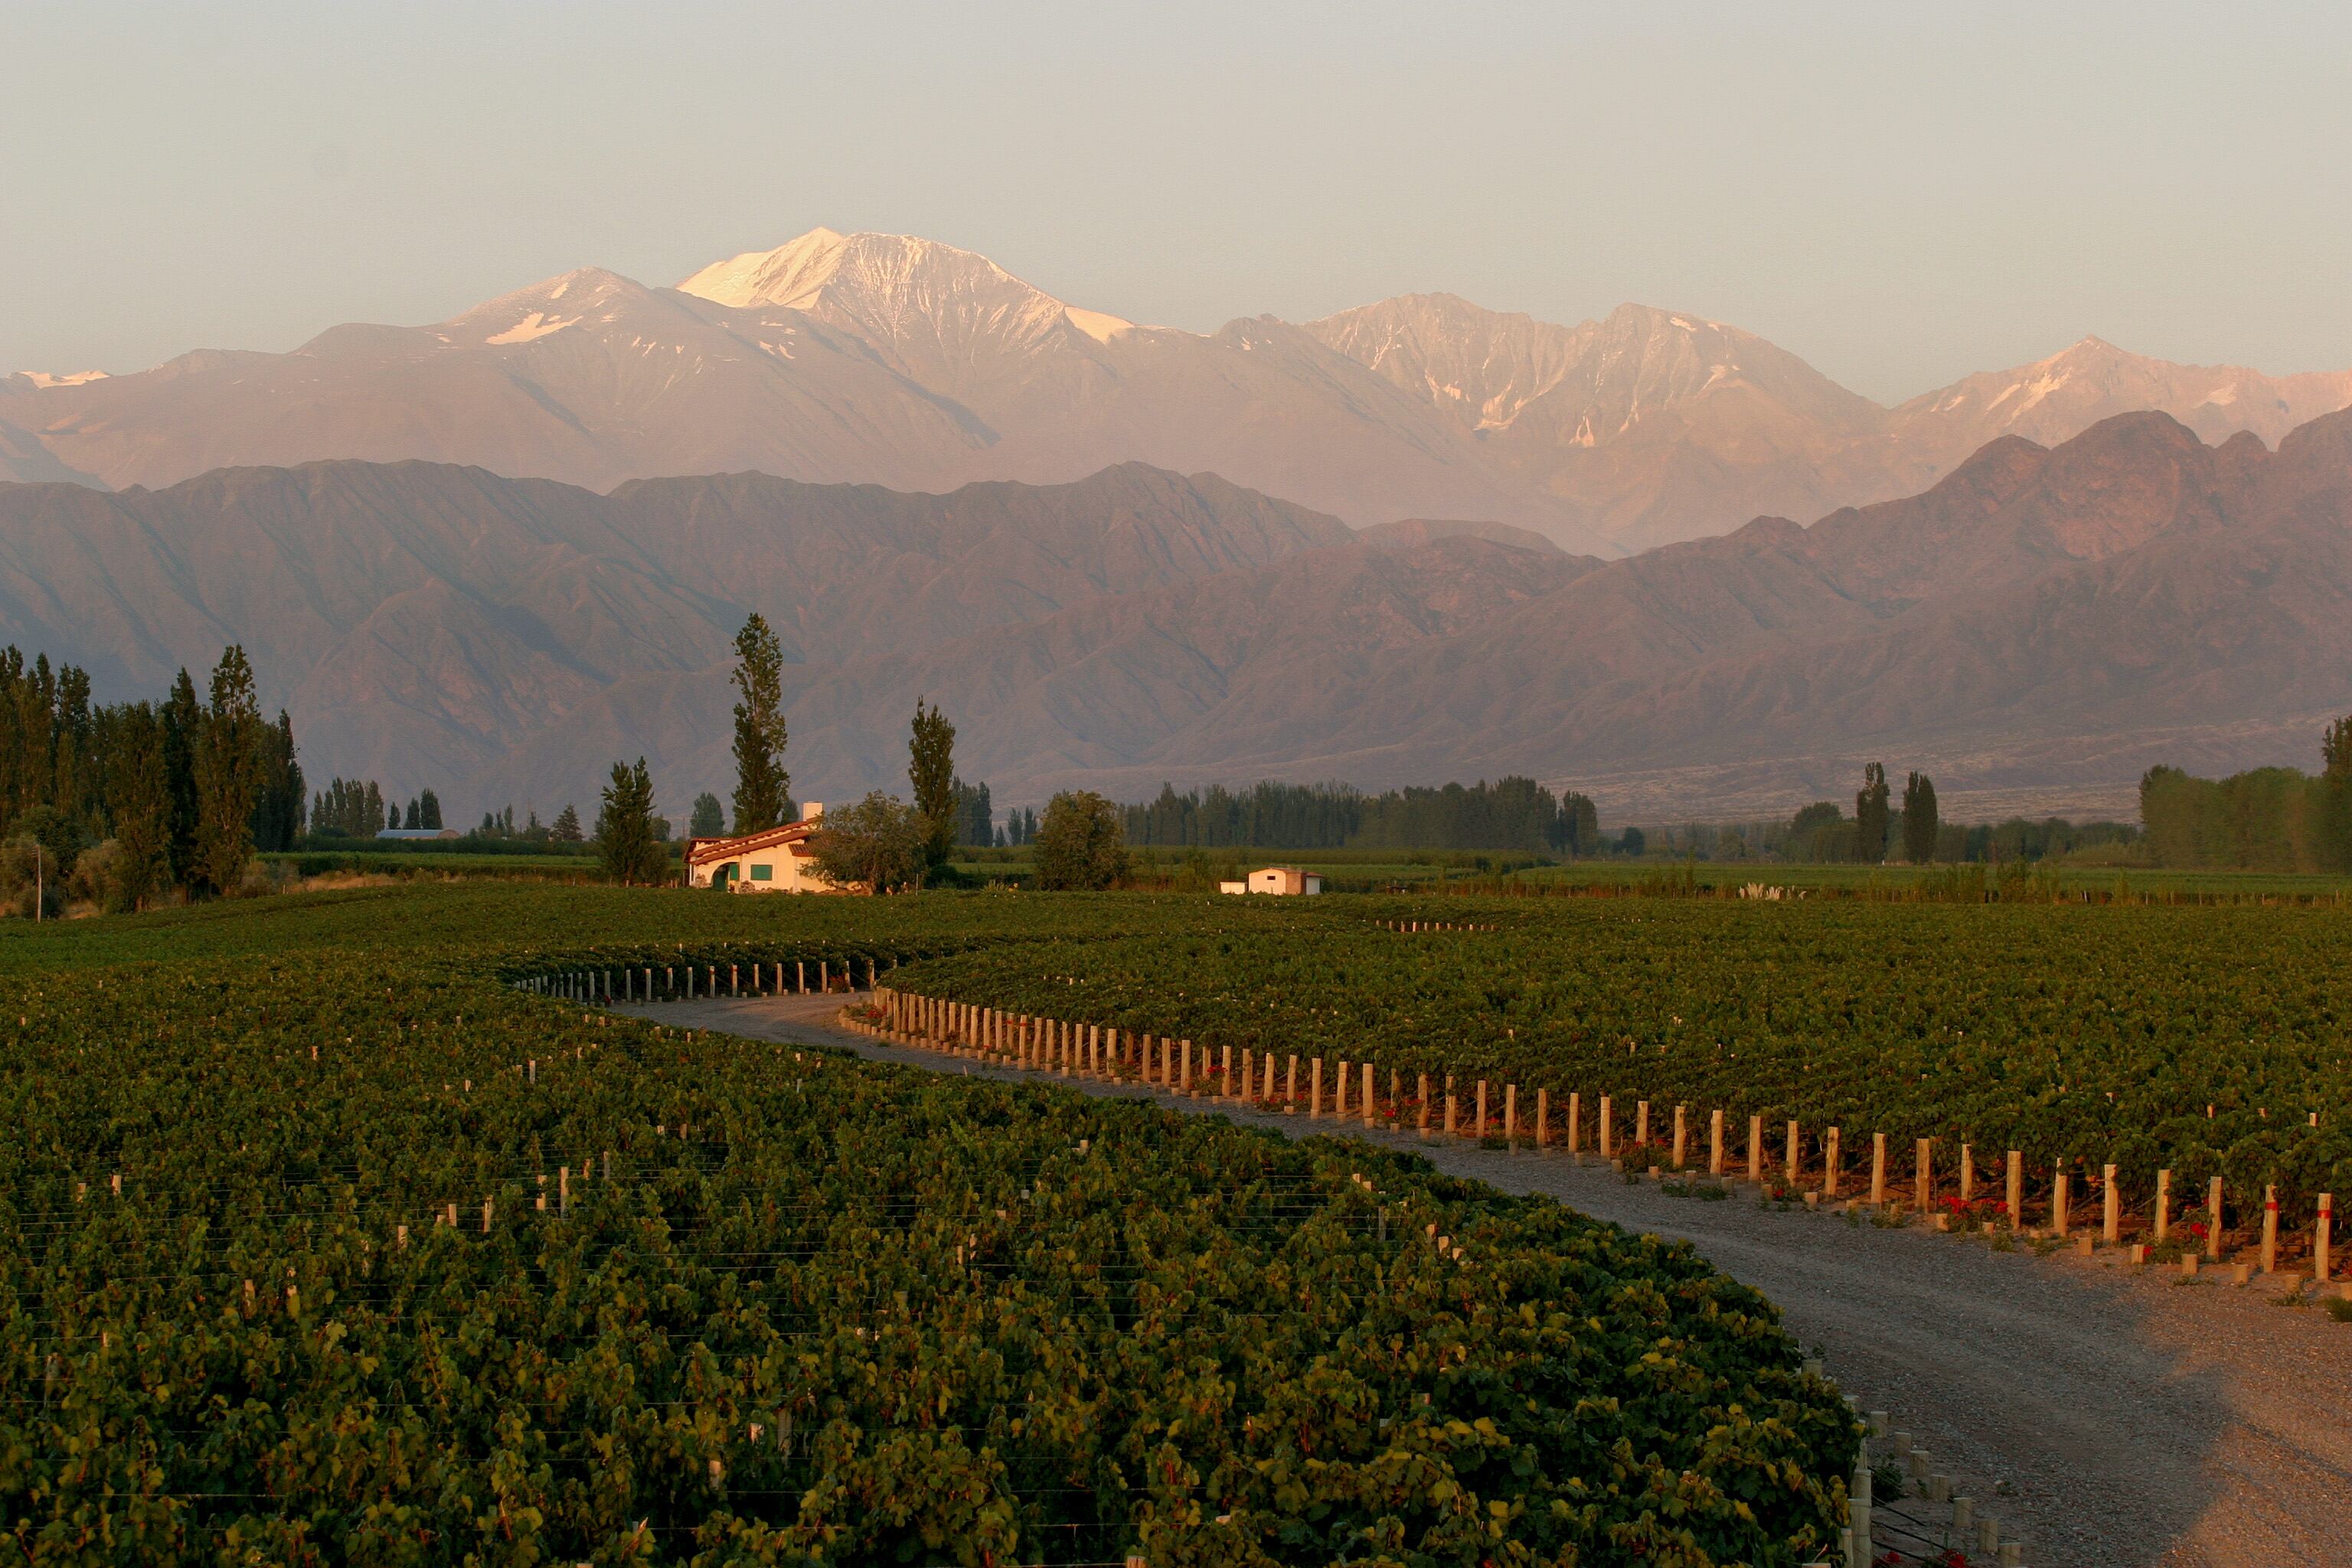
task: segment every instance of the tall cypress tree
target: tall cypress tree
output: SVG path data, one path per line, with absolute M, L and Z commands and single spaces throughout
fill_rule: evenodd
M 760 613 L 751 613 L 735 641 L 737 662 L 732 679 L 740 697 L 733 708 L 735 729 L 733 747 L 739 777 L 733 797 L 734 832 L 740 836 L 782 826 L 788 807 L 789 777 L 782 762 L 788 736 L 781 699 L 782 652 L 778 639 Z
M 920 698 L 911 723 L 909 778 L 916 807 L 929 821 L 927 857 L 931 867 L 936 868 L 949 860 L 955 841 L 957 796 L 953 749 L 956 729 L 936 707 L 929 707 Z
M 1906 859 L 1913 865 L 1927 865 L 1934 860 L 1940 823 L 1935 788 L 1927 776 L 1915 770 L 1908 774 L 1903 805 L 1903 837 Z

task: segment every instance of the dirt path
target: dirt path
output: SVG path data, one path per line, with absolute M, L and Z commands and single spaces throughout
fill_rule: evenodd
M 1419 1152 L 1442 1169 L 1515 1193 L 1541 1193 L 1632 1230 L 1686 1238 L 1723 1270 L 1763 1292 L 1865 1410 L 1885 1410 L 1963 1491 L 2027 1542 L 2026 1563 L 2053 1568 L 2279 1568 L 2352 1563 L 2352 1329 L 2312 1305 L 2283 1306 L 2276 1292 L 2065 1256 L 2040 1258 L 1921 1231 L 1881 1229 L 1843 1215 L 1768 1210 L 1748 1195 L 1711 1202 L 1674 1195 L 1558 1153 L 1501 1152 L 1402 1135 L 1370 1134 L 1371 1141 Z M 668 1024 L 841 1047 L 922 1068 L 1032 1077 L 875 1042 L 827 1026 L 842 998 L 784 996 L 631 1005 L 625 1010 Z M 1139 1087 L 1055 1079 L 1077 1093 L 1142 1099 L 1301 1137 L 1333 1125 L 1160 1096 Z

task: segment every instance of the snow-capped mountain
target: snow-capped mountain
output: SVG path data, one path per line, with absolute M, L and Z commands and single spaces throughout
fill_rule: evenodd
M 1895 438 L 1937 454 L 1942 462 L 1955 461 L 1999 435 L 2016 435 L 2049 447 L 2116 414 L 2152 409 L 2168 414 L 2210 443 L 2248 430 L 2273 447 L 2292 428 L 2352 404 L 2352 371 L 2313 373 L 2274 377 L 2244 367 L 2182 365 L 2130 353 L 2095 337 L 2086 337 L 2061 353 L 2025 366 L 1975 374 L 1896 406 L 1890 424 Z
M 340 326 L 285 355 L 204 350 L 131 375 L 20 374 L 0 380 L 0 479 L 160 487 L 221 467 L 348 458 L 442 460 L 604 489 L 635 477 L 755 470 L 803 480 L 938 491 L 982 479 L 1060 483 L 1126 460 L 1218 476 L 1367 525 L 1414 518 L 1476 519 L 1540 531 L 1571 550 L 1607 555 L 1732 530 L 1758 514 L 1804 517 L 1919 490 L 1992 437 L 2014 433 L 2049 446 L 2114 413 L 2161 408 L 2211 440 L 2246 428 L 2270 441 L 2298 422 L 2352 402 L 2352 373 L 2294 376 L 2168 365 L 2090 340 L 2038 364 L 1974 376 L 1889 411 L 1844 389 L 1769 341 L 1696 314 L 1631 305 L 1570 327 L 1484 309 L 1448 294 L 1406 295 L 1298 326 L 1263 315 L 1204 333 L 1147 325 L 1055 299 L 978 254 L 920 237 L 820 230 L 709 265 L 667 289 L 591 267 L 548 279 L 428 327 Z

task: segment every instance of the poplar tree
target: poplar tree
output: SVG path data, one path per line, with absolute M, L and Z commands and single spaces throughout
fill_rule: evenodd
M 1873 763 L 1866 766 L 1864 786 L 1856 795 L 1855 815 L 1858 860 L 1865 864 L 1877 864 L 1884 861 L 1888 840 L 1890 808 L 1890 792 L 1883 763 Z
M 781 698 L 782 647 L 762 616 L 755 611 L 750 615 L 735 640 L 737 664 L 731 679 L 740 697 L 733 708 L 735 730 L 733 747 L 739 779 L 733 797 L 734 831 L 739 837 L 782 825 L 789 806 L 789 777 L 782 762 L 788 734 Z
M 1927 865 L 1934 860 L 1940 825 L 1936 792 L 1929 777 L 1915 770 L 1908 774 L 1903 803 L 1903 836 L 1906 859 L 1913 865 Z
M 173 880 L 184 885 L 194 885 L 197 879 L 196 831 L 198 814 L 195 756 L 204 713 L 189 672 L 182 667 L 163 710 L 165 782 L 171 803 L 169 826 L 170 859 Z
M 953 749 L 956 729 L 936 707 L 929 707 L 920 698 L 911 723 L 909 777 L 916 808 L 928 819 L 927 860 L 933 868 L 947 863 L 955 842 L 957 796 Z
M 217 893 L 235 888 L 254 849 L 252 820 L 261 781 L 260 720 L 250 666 L 240 646 L 229 645 L 211 678 L 211 701 L 199 724 L 194 761 L 197 804 L 194 857 L 195 879 Z

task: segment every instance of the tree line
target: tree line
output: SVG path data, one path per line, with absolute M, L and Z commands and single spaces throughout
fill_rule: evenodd
M 24 915 L 55 915 L 69 897 L 117 910 L 146 908 L 170 899 L 216 895 L 240 889 L 252 875 L 256 850 L 291 848 L 303 830 L 307 802 L 289 720 L 282 710 L 273 724 L 261 716 L 249 661 L 240 646 L 229 645 L 214 668 L 203 696 L 184 668 L 161 700 L 94 703 L 87 672 L 37 655 L 28 663 L 15 646 L 0 650 L 0 904 Z
M 1153 801 L 1121 807 L 1122 823 L 1129 844 L 1186 847 L 1488 849 L 1580 856 L 1605 852 L 1592 800 L 1572 790 L 1558 796 L 1528 777 L 1507 776 L 1490 783 L 1417 786 L 1369 795 L 1345 784 L 1294 784 L 1268 781 L 1239 793 L 1217 785 L 1180 795 L 1167 784 Z
M 2140 784 L 2141 815 L 2150 858 L 2159 866 L 2189 868 L 2229 868 L 2279 872 L 2352 872 L 2352 715 L 2333 721 L 2322 734 L 2320 772 L 2315 776 L 2290 767 L 2264 767 L 2215 780 L 2197 778 L 2173 766 L 2148 769 Z

